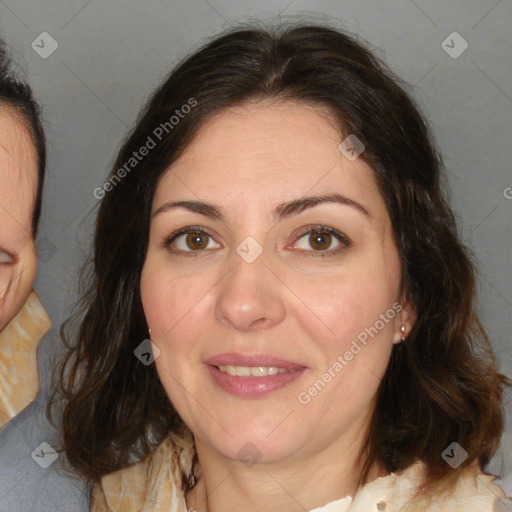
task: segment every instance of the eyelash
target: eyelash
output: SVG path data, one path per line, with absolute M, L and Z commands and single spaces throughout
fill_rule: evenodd
M 345 235 L 332 228 L 323 225 L 313 225 L 307 226 L 308 230 L 303 232 L 298 236 L 297 241 L 302 239 L 304 236 L 318 232 L 328 233 L 338 240 L 341 244 L 338 248 L 321 251 L 310 250 L 299 250 L 303 252 L 311 253 L 310 256 L 315 257 L 326 257 L 336 255 L 351 245 L 350 239 Z M 168 249 L 171 253 L 191 257 L 196 257 L 205 252 L 206 249 L 194 251 L 191 250 L 187 251 L 172 248 L 171 245 L 178 237 L 184 234 L 197 233 L 203 234 L 213 239 L 213 236 L 206 231 L 202 226 L 187 226 L 172 233 L 163 240 L 162 246 Z

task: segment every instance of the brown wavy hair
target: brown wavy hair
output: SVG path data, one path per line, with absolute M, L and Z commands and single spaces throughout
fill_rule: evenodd
M 389 365 L 378 390 L 377 403 L 360 458 L 361 483 L 365 483 L 372 465 L 377 462 L 389 472 L 401 471 L 419 459 L 427 465 L 426 485 L 454 478 L 475 459 L 483 469 L 498 448 L 504 425 L 503 394 L 512 381 L 498 372 L 491 345 L 476 312 L 476 270 L 472 253 L 463 244 L 445 194 L 448 190 L 442 161 L 429 127 L 406 85 L 357 37 L 325 25 L 288 24 L 270 28 L 251 23 L 221 34 L 181 61 L 154 92 L 122 146 L 109 176 L 112 180 L 157 127 L 192 99 L 198 104 L 162 137 L 161 141 L 102 198 L 96 222 L 93 257 L 85 267 L 81 282 L 82 298 L 76 314 L 64 324 L 61 332 L 67 351 L 58 369 L 56 386 L 46 411 L 51 422 L 53 408 L 61 407 L 62 448 L 75 471 L 92 484 L 105 475 L 146 457 L 170 433 L 184 426 L 166 394 L 153 365 L 146 367 L 134 356 L 134 350 L 147 336 L 147 326 L 142 308 L 139 285 L 148 242 L 150 216 L 154 192 L 162 175 L 186 150 L 205 121 L 223 109 L 259 99 L 289 100 L 329 109 L 344 135 L 355 134 L 367 147 L 362 157 L 373 169 L 390 216 L 401 261 L 401 290 L 417 310 L 417 319 L 405 342 L 394 346 Z M 466 462 L 453 471 L 440 455 L 455 440 L 469 453 Z

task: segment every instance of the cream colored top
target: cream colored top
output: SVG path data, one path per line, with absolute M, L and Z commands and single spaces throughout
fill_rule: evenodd
M 194 451 L 192 436 L 189 431 L 182 437 L 172 434 L 159 445 L 144 461 L 138 462 L 118 471 L 105 476 L 93 487 L 90 512 L 148 512 L 152 511 L 179 512 L 190 512 L 186 505 L 185 496 L 180 484 L 182 476 L 187 476 L 190 472 Z M 465 468 L 450 495 L 436 496 L 429 505 L 414 504 L 410 502 L 416 486 L 421 483 L 424 464 L 418 461 L 399 474 L 392 473 L 368 483 L 359 490 L 355 497 L 348 496 L 315 509 L 309 512 L 488 512 L 508 510 L 507 505 L 502 509 L 501 500 L 505 495 L 501 488 L 492 481 L 496 478 L 474 467 Z M 507 502 L 508 506 L 512 512 L 512 502 Z
M 41 303 L 35 291 L 32 291 L 23 307 L 18 313 L 0 333 L 0 428 L 32 402 L 37 395 L 40 385 L 37 360 L 37 349 L 39 342 L 51 327 L 51 320 Z

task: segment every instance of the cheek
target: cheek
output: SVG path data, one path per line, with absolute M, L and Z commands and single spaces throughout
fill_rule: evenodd
M 207 295 L 212 286 L 196 275 L 183 276 L 172 270 L 169 265 L 150 252 L 141 273 L 140 293 L 147 324 L 151 329 L 151 340 L 159 348 L 160 353 L 155 362 L 157 372 L 169 399 L 184 420 L 193 423 L 194 414 L 190 413 L 191 405 L 190 397 L 201 396 L 201 392 L 197 388 L 197 365 L 200 361 L 198 341 L 204 334 L 208 303 Z
M 173 337 L 178 333 L 197 327 L 204 312 L 204 303 L 209 289 L 208 282 L 197 276 L 180 276 L 156 257 L 149 254 L 141 274 L 141 299 L 148 326 L 152 329 L 152 339 L 163 341 Z M 181 338 L 184 342 L 187 338 Z
M 15 266 L 8 266 L 4 269 L 0 270 L 1 285 L 0 300 L 2 304 L 0 307 L 0 330 L 4 328 L 16 315 L 23 307 L 29 296 L 32 290 L 37 268 L 37 263 L 35 243 L 30 241 L 23 249 L 19 255 L 19 260 Z
M 336 431 L 337 426 L 356 421 L 362 410 L 368 407 L 378 388 L 387 367 L 393 344 L 393 322 L 396 312 L 393 308 L 393 293 L 385 287 L 375 287 L 375 281 L 362 275 L 353 274 L 352 278 L 342 279 L 335 285 L 325 285 L 325 290 L 320 287 L 310 288 L 311 308 L 323 322 L 313 315 L 295 315 L 300 318 L 301 329 L 307 331 L 316 348 L 317 357 L 311 376 L 305 383 L 301 394 L 298 398 L 300 404 L 308 404 L 312 417 L 321 417 L 332 418 L 323 425 L 326 430 Z M 386 320 L 381 320 L 383 314 Z M 333 408 L 333 404 L 340 406 Z
M 341 351 L 367 329 L 372 327 L 379 319 L 381 314 L 385 314 L 394 304 L 398 286 L 397 274 L 393 268 L 383 265 L 378 261 L 374 262 L 370 259 L 366 263 L 359 261 L 345 267 L 342 272 L 332 276 L 326 276 L 313 280 L 299 276 L 295 280 L 294 291 L 302 300 L 297 307 L 302 309 L 302 313 L 294 315 L 301 323 L 303 329 L 331 350 Z M 384 325 L 378 324 L 379 330 L 386 335 L 393 331 L 392 322 L 388 321 Z M 395 312 L 391 311 L 390 316 Z

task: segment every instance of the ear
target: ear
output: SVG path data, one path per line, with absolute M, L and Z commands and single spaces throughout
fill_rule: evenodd
M 404 336 L 406 341 L 408 335 L 411 331 L 416 321 L 417 317 L 416 309 L 411 300 L 403 296 L 400 305 L 400 309 L 396 308 L 398 312 L 394 320 L 394 330 L 393 345 L 402 342 L 402 336 Z M 402 332 L 402 326 L 405 326 L 405 333 Z

